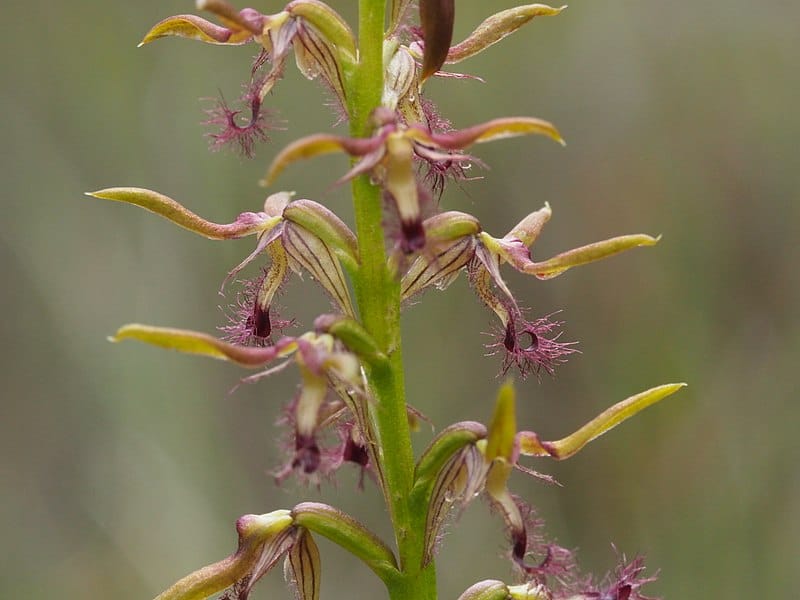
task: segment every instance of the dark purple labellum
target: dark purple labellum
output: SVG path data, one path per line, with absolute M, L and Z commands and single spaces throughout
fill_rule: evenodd
M 320 450 L 313 436 L 307 436 L 297 435 L 295 443 L 295 456 L 292 462 L 292 467 L 301 469 L 303 473 L 308 474 L 316 472 L 319 468 L 321 460 Z
M 505 334 L 503 344 L 507 351 L 511 352 L 515 351 L 517 346 L 516 333 L 514 328 L 513 321 L 509 320 L 506 326 Z
M 524 529 L 523 530 L 514 532 L 512 536 L 514 541 L 512 553 L 514 558 L 521 562 L 523 561 L 527 550 L 527 535 Z
M 401 249 L 406 255 L 422 249 L 425 245 L 425 232 L 421 220 L 416 220 L 412 222 L 402 222 L 401 227 L 402 234 Z
M 356 443 L 350 438 L 345 444 L 342 456 L 345 461 L 352 462 L 361 466 L 364 467 L 368 464 L 369 456 L 365 447 Z
M 252 322 L 253 333 L 256 337 L 265 338 L 270 336 L 271 332 L 271 326 L 269 306 L 262 308 L 257 302 L 254 307 Z

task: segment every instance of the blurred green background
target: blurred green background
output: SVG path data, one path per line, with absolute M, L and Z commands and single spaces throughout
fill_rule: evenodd
M 521 425 L 551 439 L 566 433 L 615 401 L 660 382 L 687 381 L 691 387 L 605 437 L 567 463 L 534 463 L 565 485 L 555 489 L 515 474 L 511 487 L 535 503 L 562 545 L 578 548 L 586 571 L 602 572 L 616 563 L 615 552 L 643 553 L 662 574 L 649 593 L 670 598 L 789 598 L 800 564 L 800 444 L 797 440 L 800 282 L 798 275 L 800 94 L 800 11 L 794 2 L 709 1 L 693 4 L 613 1 L 575 3 L 559 17 L 538 20 L 460 68 L 487 81 L 433 81 L 428 93 L 457 127 L 514 113 L 538 116 L 556 122 L 569 144 L 565 149 L 543 139 L 516 139 L 479 147 L 475 153 L 491 167 L 482 180 L 449 187 L 442 206 L 473 212 L 490 232 L 501 235 L 522 216 L 549 201 L 555 214 L 535 248 L 537 258 L 623 232 L 663 233 L 661 244 L 543 282 L 508 275 L 518 298 L 538 315 L 561 310 L 567 338 L 579 340 L 581 351 L 551 379 L 519 383 Z M 224 274 L 251 249 L 251 240 L 219 244 L 194 237 L 141 210 L 86 198 L 82 192 L 120 184 L 153 188 L 182 201 L 200 214 L 223 221 L 260 206 L 266 192 L 255 185 L 275 151 L 294 137 L 330 128 L 334 116 L 319 107 L 325 93 L 290 68 L 270 101 L 287 126 L 249 162 L 227 153 L 210 154 L 202 134 L 202 97 L 237 96 L 254 48 L 220 48 L 171 39 L 138 50 L 135 45 L 150 25 L 167 15 L 193 11 L 189 0 L 61 3 L 13 0 L 5 4 L 0 101 L 3 135 L 0 276 L 2 401 L 0 405 L 0 597 L 149 599 L 179 576 L 233 551 L 235 518 L 324 497 L 386 534 L 386 520 L 373 484 L 358 492 L 352 470 L 319 490 L 275 485 L 267 472 L 280 462 L 274 421 L 293 393 L 296 376 L 290 371 L 227 395 L 241 373 L 230 365 L 104 340 L 123 322 L 143 322 L 212 331 L 222 322 L 217 291 Z M 457 419 L 488 420 L 499 361 L 482 356 L 491 319 L 462 280 L 407 310 L 404 327 L 410 401 L 441 427 Z M 439 554 L 441 598 L 453 598 L 479 577 L 507 577 L 500 520 L 477 502 L 452 526 Z M 329 189 L 346 164 L 335 156 L 290 168 L 279 185 L 326 203 L 349 220 L 346 189 Z M 384 597 L 368 570 L 325 543 L 323 598 Z M 329 306 L 317 289 L 294 282 L 282 298 L 286 313 L 307 320 Z M 459 0 L 456 33 L 459 39 L 490 13 L 514 3 Z M 277 572 L 257 587 L 256 599 L 288 597 Z M 352 18 L 354 1 L 331 3 Z M 255 8 L 275 13 L 279 2 Z

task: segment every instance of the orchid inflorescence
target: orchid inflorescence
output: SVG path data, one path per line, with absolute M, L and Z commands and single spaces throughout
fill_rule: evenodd
M 213 241 L 255 236 L 255 249 L 229 272 L 226 283 L 251 263 L 264 261 L 256 277 L 245 282 L 220 337 L 187 330 L 132 324 L 119 329 L 111 341 L 132 339 L 175 350 L 226 360 L 256 372 L 242 380 L 251 383 L 291 365 L 299 370 L 300 384 L 282 419 L 291 435 L 287 462 L 274 473 L 279 481 L 293 475 L 318 485 L 348 462 L 370 475 L 382 493 L 395 531 L 395 550 L 357 520 L 324 503 L 301 503 L 292 509 L 242 517 L 236 522 L 239 544 L 233 555 L 184 577 L 157 597 L 162 600 L 203 599 L 221 592 L 226 599 L 245 600 L 258 580 L 283 558 L 286 577 L 298 599 L 317 599 L 320 592 L 320 554 L 313 535 L 326 537 L 357 556 L 384 582 L 391 599 L 436 598 L 435 559 L 446 524 L 476 497 L 484 496 L 503 518 L 508 536 L 508 553 L 517 581 L 485 580 L 470 586 L 461 600 L 645 599 L 640 589 L 655 578 L 644 574 L 643 559 L 623 560 L 615 573 L 599 580 L 579 575 L 572 553 L 546 538 L 534 510 L 506 487 L 513 468 L 550 482 L 555 480 L 520 463 L 523 457 L 569 458 L 594 439 L 641 410 L 677 391 L 683 384 L 665 384 L 635 395 L 613 406 L 564 439 L 543 442 L 535 432 L 517 430 L 514 387 L 509 380 L 501 386 L 490 423 L 458 422 L 440 431 L 416 461 L 411 451 L 410 434 L 421 415 L 405 402 L 399 330 L 400 310 L 431 287 L 445 289 L 463 270 L 478 298 L 497 317 L 496 338 L 488 344 L 489 354 L 501 354 L 500 373 L 550 374 L 576 350 L 573 343 L 561 341 L 560 323 L 547 316 L 529 318 L 502 277 L 502 265 L 546 281 L 578 266 L 659 241 L 643 234 L 616 237 L 568 250 L 544 260 L 534 259 L 530 249 L 553 214 L 549 204 L 531 212 L 500 238 L 489 234 L 474 215 L 440 209 L 437 202 L 447 181 L 466 180 L 466 168 L 481 161 L 465 152 L 474 145 L 512 136 L 540 134 L 564 143 L 552 123 L 533 117 L 504 117 L 456 130 L 423 94 L 426 80 L 432 76 L 458 79 L 471 76 L 444 70 L 494 45 L 538 16 L 556 16 L 564 9 L 530 3 L 489 16 L 463 41 L 453 45 L 454 0 L 418 0 L 418 14 L 408 0 L 359 0 L 359 36 L 335 10 L 321 0 L 292 0 L 278 13 L 264 14 L 252 8 L 237 10 L 224 0 L 198 0 L 197 8 L 212 13 L 219 23 L 189 14 L 164 18 L 145 35 L 142 45 L 170 35 L 221 45 L 256 44 L 259 48 L 238 109 L 223 101 L 208 113 L 212 149 L 229 144 L 251 157 L 258 142 L 267 141 L 270 125 L 266 99 L 281 78 L 290 53 L 304 77 L 320 80 L 334 98 L 341 118 L 350 124 L 350 135 L 323 133 L 301 138 L 277 153 L 261 183 L 268 188 L 293 163 L 327 153 L 347 153 L 352 162 L 335 183 L 352 182 L 356 232 L 324 205 L 285 191 L 271 192 L 257 212 L 245 212 L 226 225 L 206 220 L 170 197 L 143 188 L 107 188 L 88 195 L 140 206 Z M 303 334 L 285 336 L 282 331 L 297 322 L 279 317 L 276 297 L 292 272 L 309 275 L 330 299 L 331 305 Z

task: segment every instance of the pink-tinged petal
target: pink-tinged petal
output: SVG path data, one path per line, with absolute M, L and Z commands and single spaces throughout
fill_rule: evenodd
M 329 134 L 316 134 L 299 139 L 285 147 L 275 158 L 270 166 L 267 174 L 261 182 L 262 186 L 269 186 L 287 166 L 297 161 L 337 152 L 343 152 L 355 156 L 363 156 L 374 151 L 383 145 L 383 138 L 351 138 Z
M 115 342 L 130 339 L 185 353 L 202 355 L 218 359 L 230 361 L 247 368 L 259 368 L 277 358 L 285 356 L 296 348 L 296 341 L 292 338 L 284 337 L 273 346 L 265 347 L 245 347 L 228 343 L 206 334 L 189 330 L 166 328 L 135 324 L 129 324 L 119 329 L 109 340 Z
M 207 43 L 233 45 L 244 43 L 251 35 L 248 31 L 244 40 L 240 36 L 236 36 L 233 30 L 220 26 L 195 15 L 175 15 L 162 20 L 150 29 L 139 44 L 140 47 L 162 37 L 175 36 L 202 41 Z
M 528 215 L 517 224 L 511 230 L 503 239 L 503 241 L 519 240 L 525 246 L 530 246 L 539 236 L 545 224 L 550 220 L 552 213 L 550 206 L 546 203 L 544 207 Z
M 349 171 L 335 182 L 336 185 L 340 185 L 361 175 L 368 173 L 382 162 L 385 156 L 386 149 L 382 144 L 372 152 L 368 153 L 355 163 Z
M 545 261 L 528 263 L 524 261 L 512 262 L 513 266 L 524 273 L 534 275 L 540 279 L 548 279 L 558 276 L 570 268 L 582 265 L 606 258 L 630 249 L 643 246 L 652 246 L 659 242 L 660 237 L 653 237 L 643 234 L 620 236 L 567 251 Z M 519 253 L 515 257 L 520 258 Z
M 224 0 L 196 0 L 196 9 L 207 11 L 217 15 L 224 24 L 234 30 L 244 30 L 248 31 L 254 35 L 261 35 L 263 28 L 264 15 L 253 9 L 247 8 L 238 11 L 230 4 Z
M 516 300 L 502 277 L 499 267 L 500 263 L 499 256 L 483 243 L 479 243 L 476 248 L 475 256 L 478 260 L 480 265 L 471 272 L 473 286 L 478 294 L 487 306 L 493 310 L 505 323 L 503 313 L 507 313 L 509 308 L 519 314 L 519 310 Z M 495 296 L 491 287 L 490 280 L 504 294 L 505 298 L 501 300 Z M 484 243 L 487 235 L 483 231 L 479 236 L 479 240 Z M 504 305 L 498 310 L 498 303 Z
M 482 143 L 499 139 L 536 134 L 545 135 L 564 145 L 564 142 L 556 128 L 549 122 L 531 117 L 509 117 L 496 119 L 464 129 L 445 133 L 430 133 L 429 138 L 436 146 L 450 150 L 462 149 L 476 143 Z
M 594 440 L 629 418 L 648 407 L 673 394 L 687 385 L 684 383 L 674 383 L 654 387 L 620 402 L 609 408 L 572 434 L 560 440 L 554 441 L 541 441 L 535 432 L 521 432 L 516 436 L 520 454 L 528 456 L 547 456 L 560 460 L 568 458 L 580 451 L 585 445 Z
M 440 69 L 447 57 L 452 39 L 455 14 L 454 0 L 419 0 L 419 6 L 420 22 L 423 34 L 424 46 L 422 70 L 419 77 L 421 83 Z
M 220 224 L 208 221 L 197 215 L 173 199 L 154 191 L 141 188 L 126 187 L 104 189 L 94 192 L 87 192 L 86 195 L 97 198 L 126 203 L 139 206 L 159 215 L 188 230 L 213 240 L 234 239 L 264 231 L 272 227 L 279 219 L 269 219 L 263 214 L 248 212 L 240 214 L 234 222 L 229 224 Z
M 221 287 L 221 292 L 227 282 L 234 277 L 246 266 L 259 255 L 279 237 L 283 234 L 284 224 L 280 222 L 278 225 L 258 237 L 258 242 L 255 249 L 242 261 L 228 273 Z M 279 252 L 276 248 L 275 252 Z
M 447 56 L 446 63 L 451 64 L 459 62 L 475 55 L 513 33 L 537 16 L 549 16 L 558 15 L 566 6 L 555 8 L 540 4 L 531 4 L 513 8 L 496 13 L 485 20 L 462 42 L 451 47 Z

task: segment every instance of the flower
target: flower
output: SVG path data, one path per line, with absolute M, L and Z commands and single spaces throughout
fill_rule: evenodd
M 250 347 L 233 344 L 209 335 L 194 331 L 132 324 L 121 327 L 111 339 L 115 342 L 131 339 L 170 349 L 229 361 L 250 369 L 265 369 L 241 381 L 251 383 L 285 368 L 292 361 L 298 366 L 302 383 L 282 422 L 290 426 L 289 459 L 275 474 L 279 482 L 294 472 L 303 480 L 317 483 L 337 470 L 346 462 L 355 463 L 363 469 L 375 465 L 372 426 L 366 415 L 366 404 L 369 400 L 361 378 L 361 364 L 357 356 L 348 350 L 330 334 L 309 332 L 297 337 L 284 336 L 271 346 Z M 323 448 L 319 441 L 327 430 L 344 433 L 335 447 Z M 330 391 L 334 391 L 335 399 L 330 398 Z M 275 366 L 270 365 L 276 361 L 283 361 Z
M 322 503 L 304 502 L 289 510 L 282 509 L 261 515 L 244 515 L 237 520 L 238 548 L 232 555 L 220 561 L 202 568 L 181 579 L 159 595 L 155 600 L 202 600 L 221 592 L 220 600 L 247 600 L 255 584 L 276 565 L 281 558 L 285 558 L 284 575 L 297 600 L 319 600 L 321 572 L 320 554 L 312 533 L 324 536 L 357 556 L 381 578 L 386 579 L 397 576 L 397 562 L 392 552 L 385 543 L 358 521 L 341 511 Z
M 515 411 L 515 393 L 512 385 L 507 382 L 499 390 L 491 423 L 487 428 L 472 422 L 457 423 L 441 432 L 423 455 L 417 466 L 417 476 L 412 494 L 428 498 L 428 514 L 426 530 L 426 561 L 432 560 L 441 529 L 451 509 L 462 508 L 483 492 L 489 502 L 501 515 L 506 525 L 512 562 L 525 579 L 536 586 L 572 590 L 585 584 L 576 575 L 572 552 L 544 539 L 540 532 L 543 523 L 536 518 L 533 509 L 509 491 L 507 485 L 511 471 L 515 468 L 552 482 L 549 478 L 518 464 L 521 456 L 546 456 L 560 460 L 573 456 L 588 443 L 644 409 L 681 389 L 686 384 L 668 384 L 649 389 L 614 405 L 565 438 L 543 443 L 533 431 L 517 431 Z M 557 598 L 619 600 L 629 598 L 645 599 L 645 596 L 627 596 L 652 579 L 639 577 L 643 567 L 639 560 L 618 570 L 616 578 L 612 582 L 578 595 L 574 592 Z M 555 597 L 545 594 L 542 598 Z
M 307 79 L 320 78 L 332 92 L 343 110 L 346 106 L 346 95 L 344 81 L 356 63 L 356 48 L 353 34 L 345 20 L 326 4 L 317 0 L 295 0 L 287 4 L 283 11 L 268 16 L 248 7 L 238 12 L 224 0 L 200 0 L 197 4 L 199 9 L 208 11 L 218 16 L 221 26 L 194 15 L 178 15 L 166 18 L 151 28 L 141 42 L 141 46 L 166 36 L 176 36 L 218 45 L 238 45 L 253 41 L 261 45 L 262 50 L 253 65 L 249 83 L 241 100 L 250 113 L 249 119 L 240 119 L 241 110 L 230 108 L 224 100 L 208 112 L 209 118 L 205 123 L 221 127 L 218 132 L 211 134 L 211 148 L 216 149 L 230 143 L 237 144 L 242 155 L 252 156 L 254 143 L 267 139 L 263 101 L 282 76 L 288 54 L 293 48 L 298 68 Z M 269 62 L 270 67 L 266 74 L 261 74 L 262 67 Z
M 257 581 L 264 575 L 285 555 L 297 546 L 308 558 L 299 570 L 290 562 L 291 576 L 300 580 L 304 589 L 309 581 L 318 580 L 319 568 L 319 554 L 305 530 L 294 526 L 294 521 L 289 510 L 278 510 L 262 515 L 245 515 L 237 520 L 238 548 L 231 556 L 216 563 L 207 566 L 181 579 L 159 595 L 155 600 L 183 600 L 207 598 L 219 592 L 230 589 L 223 597 L 229 600 L 246 600 Z M 317 597 L 313 594 L 299 596 L 305 600 Z
M 396 112 L 385 108 L 377 108 L 372 115 L 375 131 L 370 138 L 354 138 L 329 134 L 312 135 L 293 142 L 276 156 L 261 184 L 269 186 L 286 166 L 296 161 L 334 152 L 344 152 L 357 159 L 355 164 L 337 183 L 368 173 L 382 186 L 394 204 L 401 223 L 402 241 L 399 248 L 407 255 L 425 247 L 425 234 L 418 186 L 414 170 L 414 161 L 418 160 L 435 168 L 450 172 L 454 165 L 462 165 L 471 160 L 471 156 L 458 152 L 474 144 L 520 135 L 543 134 L 563 143 L 558 132 L 552 124 L 536 118 L 524 117 L 500 118 L 462 130 L 437 133 L 420 124 L 406 125 L 400 121 Z
M 401 282 L 401 298 L 406 301 L 433 285 L 443 290 L 463 270 L 467 270 L 473 288 L 480 299 L 501 321 L 495 342 L 488 345 L 491 354 L 502 352 L 504 356 L 500 373 L 505 373 L 514 365 L 523 377 L 542 370 L 552 375 L 555 366 L 564 361 L 566 356 L 577 351 L 570 344 L 558 341 L 559 335 L 556 331 L 561 323 L 552 321 L 547 317 L 528 320 L 501 275 L 500 266 L 506 262 L 522 273 L 531 274 L 540 279 L 550 279 L 575 266 L 586 264 L 636 247 L 654 245 L 659 239 L 641 234 L 616 237 L 570 250 L 544 261 L 533 261 L 529 249 L 552 214 L 549 204 L 527 216 L 502 238 L 495 238 L 483 231 L 478 220 L 470 215 L 454 211 L 438 214 L 424 221 L 423 226 L 428 244 L 428 251 L 417 256 L 403 276 Z
M 259 345 L 269 343 L 272 332 L 287 325 L 287 321 L 279 319 L 271 310 L 275 296 L 285 281 L 290 270 L 309 273 L 330 298 L 337 312 L 350 316 L 354 315 L 351 297 L 344 276 L 343 267 L 352 270 L 358 269 L 358 251 L 355 236 L 343 222 L 325 207 L 313 201 L 304 199 L 292 201 L 290 192 L 280 192 L 267 197 L 262 211 L 241 213 L 232 224 L 219 224 L 203 219 L 173 199 L 153 191 L 139 188 L 110 188 L 87 194 L 93 197 L 137 205 L 157 214 L 188 230 L 213 240 L 236 239 L 255 234 L 257 242 L 255 250 L 229 273 L 228 278 L 233 277 L 263 252 L 270 256 L 269 266 L 252 282 L 245 285 L 245 292 L 238 299 L 246 305 L 240 304 L 233 312 L 240 320 L 223 328 L 230 340 Z

